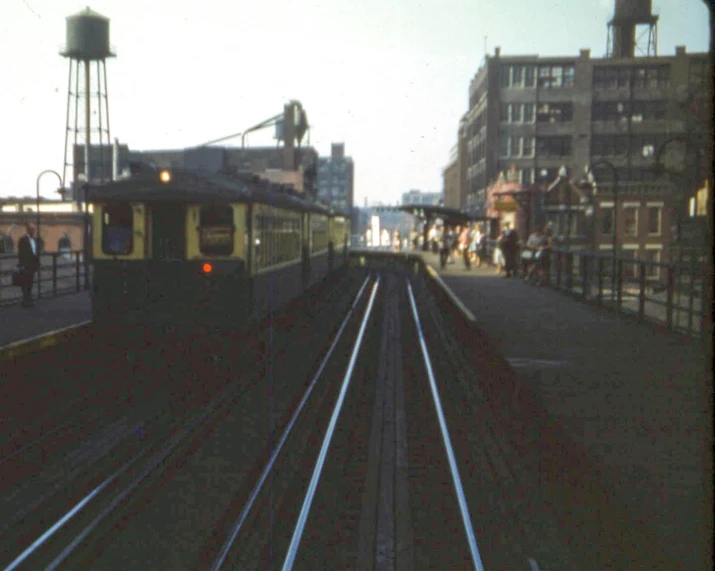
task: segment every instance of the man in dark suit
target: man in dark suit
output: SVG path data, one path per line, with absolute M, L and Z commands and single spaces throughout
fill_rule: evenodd
M 504 231 L 500 242 L 500 246 L 505 259 L 505 277 L 509 278 L 516 275 L 516 267 L 519 244 L 519 239 L 516 230 L 512 229 L 510 223 L 506 222 Z
M 18 254 L 19 260 L 18 264 L 20 272 L 21 282 L 21 287 L 23 294 L 22 307 L 32 307 L 34 304 L 32 298 L 32 289 L 35 273 L 39 267 L 39 254 L 37 241 L 34 236 L 35 232 L 34 226 L 30 223 L 26 223 L 26 234 L 19 239 L 18 244 Z

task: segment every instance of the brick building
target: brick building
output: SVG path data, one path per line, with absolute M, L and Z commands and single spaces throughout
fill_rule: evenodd
M 655 56 L 655 43 L 649 42 L 646 56 L 640 57 L 619 30 L 644 23 L 652 29 L 658 17 L 642 13 L 623 24 L 618 13 L 610 24 L 608 57 L 592 58 L 589 50 L 583 49 L 577 57 L 543 57 L 536 55 L 503 56 L 497 46 L 493 56 L 488 56 L 469 85 L 469 109 L 463 119 L 466 151 L 466 197 L 461 207 L 478 216 L 494 211 L 491 201 L 502 173 L 511 173 L 509 191 L 520 197 L 516 201 L 531 225 L 550 222 L 561 242 L 568 240 L 572 246 L 608 250 L 613 248 L 615 234 L 619 253 L 660 261 L 672 259 L 685 247 L 684 230 L 699 224 L 689 217 L 689 204 L 706 178 L 712 155 L 702 138 L 694 135 L 700 125 L 708 123 L 712 101 L 707 96 L 708 53 L 687 54 L 684 47 L 677 47 L 673 55 Z M 575 190 L 589 165 L 597 188 L 585 202 Z M 565 171 L 569 184 L 558 176 Z M 642 5 L 650 12 L 649 2 Z
M 85 216 L 74 203 L 66 201 L 42 200 L 40 204 L 40 237 L 44 245 L 44 252 L 55 252 L 59 250 L 60 240 L 64 237 L 69 238 L 70 250 L 82 250 L 85 224 Z M 37 216 L 36 198 L 0 197 L 0 254 L 16 253 L 17 244 L 20 237 L 25 234 L 25 222 L 36 224 Z

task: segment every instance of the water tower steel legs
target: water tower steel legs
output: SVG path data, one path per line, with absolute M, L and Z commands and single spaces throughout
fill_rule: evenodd
M 68 95 L 67 99 L 66 122 L 66 127 L 64 151 L 64 163 L 62 173 L 62 188 L 66 188 L 66 184 L 67 150 L 69 135 L 70 113 L 71 93 L 72 95 L 71 87 L 72 83 L 72 59 L 70 61 L 68 80 Z
M 87 180 L 96 179 L 105 180 L 107 177 L 105 172 L 108 161 L 104 155 L 111 147 L 107 85 L 106 60 L 80 59 L 70 59 L 65 146 L 65 160 L 63 174 L 63 184 L 69 179 L 67 169 L 72 169 L 70 176 L 83 174 Z M 97 61 L 96 72 L 96 90 L 93 94 L 92 61 Z M 92 131 L 98 134 L 94 143 L 99 145 L 98 154 L 92 150 Z M 74 132 L 72 149 L 70 149 L 70 131 Z M 96 125 L 92 125 L 92 113 L 97 115 Z M 76 167 L 83 160 L 83 167 L 78 173 Z M 71 98 L 74 98 L 74 116 L 72 116 Z M 84 112 L 83 119 L 80 101 L 83 97 Z M 81 147 L 84 156 L 77 154 Z M 72 90 L 73 74 L 75 86 Z M 84 73 L 84 81 L 79 77 Z
M 84 169 L 87 182 L 90 181 L 90 156 L 91 134 L 91 110 L 90 69 L 90 60 L 84 60 L 85 76 L 85 94 L 86 98 L 85 103 L 85 145 L 84 147 L 85 161 Z

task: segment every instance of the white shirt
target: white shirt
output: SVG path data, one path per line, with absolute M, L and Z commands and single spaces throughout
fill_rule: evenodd
M 27 234 L 26 233 L 27 239 L 28 237 L 32 249 L 33 255 L 36 255 L 37 253 L 36 248 L 36 244 L 35 239 Z

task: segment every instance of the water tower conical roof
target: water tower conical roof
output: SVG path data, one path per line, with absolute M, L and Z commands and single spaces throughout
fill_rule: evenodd
M 109 18 L 98 13 L 92 10 L 87 6 L 85 9 L 77 13 L 67 17 L 67 19 L 88 18 L 98 19 L 105 20 L 109 21 Z

